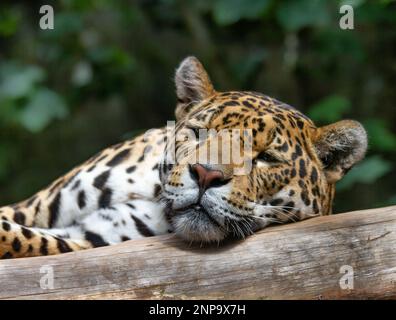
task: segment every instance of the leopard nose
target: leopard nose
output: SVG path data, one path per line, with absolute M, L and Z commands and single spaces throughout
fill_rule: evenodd
M 201 190 L 206 190 L 212 187 L 216 187 L 221 186 L 227 183 L 228 179 L 224 179 L 224 175 L 221 171 L 217 170 L 210 169 L 210 166 L 206 165 L 199 164 L 195 164 L 189 166 L 190 173 L 193 179 L 193 180 L 197 181 L 198 185 Z

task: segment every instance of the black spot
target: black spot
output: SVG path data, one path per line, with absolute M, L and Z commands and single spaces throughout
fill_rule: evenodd
M 144 152 L 138 159 L 137 162 L 139 162 L 139 163 L 143 161 L 145 156 Z
M 34 216 L 37 216 L 38 212 L 39 213 L 41 205 L 41 201 L 38 201 L 37 205 L 35 207 L 34 212 Z
M 236 101 L 228 101 L 222 104 L 224 106 L 236 106 L 240 105 L 240 103 Z
M 317 171 L 315 167 L 313 167 L 310 178 L 312 183 L 314 183 L 312 184 L 316 183 L 318 176 L 318 175 Z
M 98 153 L 90 158 L 87 163 L 91 163 L 97 159 L 101 156 L 103 152 L 102 151 Z
M 91 172 L 92 171 L 96 168 L 96 164 L 92 165 L 87 171 L 87 172 Z
M 62 239 L 58 238 L 57 239 L 57 247 L 60 252 L 63 253 L 71 252 L 72 250 L 67 243 L 67 242 Z
M 36 199 L 37 199 L 37 195 L 36 195 L 32 197 L 27 201 L 26 205 L 27 207 L 31 206 Z
M 162 190 L 161 185 L 157 184 L 155 184 L 154 189 L 154 197 L 158 197 L 161 191 Z
M 26 239 L 30 239 L 32 238 L 34 234 L 33 233 L 30 229 L 23 227 L 22 226 L 21 231 L 22 233 Z
M 164 167 L 164 171 L 165 173 L 170 171 L 170 169 L 171 171 L 174 165 L 172 164 L 166 164 Z
M 61 192 L 58 192 L 54 199 L 49 206 L 49 213 L 50 211 L 49 220 L 49 226 L 50 228 L 54 226 L 57 220 L 61 203 Z
M 99 214 L 101 218 L 107 221 L 113 221 L 112 217 L 106 214 L 102 213 Z
M 64 182 L 63 179 L 59 179 L 58 181 L 54 182 L 52 186 L 51 187 L 48 192 L 49 196 L 52 196 L 52 193 Z
M 121 236 L 121 240 L 122 242 L 126 241 L 131 240 L 128 236 Z
M 295 146 L 297 156 L 300 157 L 298 156 L 302 156 L 302 150 L 299 144 L 296 144 L 296 148 Z
M 103 190 L 99 198 L 98 203 L 99 208 L 105 208 L 110 206 L 111 204 L 112 190 L 108 188 L 107 188 Z
M 293 211 L 295 204 L 293 201 L 291 201 L 287 202 L 284 206 L 284 209 L 282 209 L 288 212 Z
M 98 234 L 94 233 L 90 231 L 86 231 L 85 234 L 85 239 L 91 243 L 93 247 L 98 247 L 107 246 L 108 244 L 109 243 L 105 242 L 103 238 Z
M 126 170 L 127 173 L 131 173 L 135 171 L 136 170 L 136 166 L 134 165 L 132 166 L 131 166 L 128 168 Z
M 127 206 L 133 209 L 137 209 L 136 208 L 133 204 L 129 203 L 126 203 Z
M 14 214 L 14 216 L 13 220 L 17 223 L 21 225 L 24 225 L 25 223 L 26 218 L 24 214 L 22 212 L 18 211 L 17 210 Z
M 294 190 L 290 190 L 289 193 L 289 195 L 290 197 L 294 195 L 295 193 L 295 191 Z
M 254 108 L 254 106 L 249 102 L 245 100 L 242 102 L 244 106 L 251 108 Z
M 300 161 L 299 174 L 301 178 L 304 178 L 307 174 L 305 166 L 305 161 L 302 159 L 300 159 Z
M 281 199 L 275 199 L 271 201 L 270 200 L 270 205 L 273 206 L 277 206 L 283 203 L 283 200 Z
M 291 178 L 294 178 L 296 176 L 296 172 L 297 173 L 295 168 L 294 167 L 291 171 L 290 176 L 291 174 Z
M 320 191 L 318 186 L 316 184 L 316 186 L 312 188 L 312 194 L 315 196 L 320 196 Z
M 71 190 L 75 190 L 80 186 L 81 182 L 80 180 L 77 180 L 72 187 Z
M 117 144 L 113 146 L 112 145 L 113 150 L 117 150 L 123 146 L 125 144 L 122 142 Z
M 116 166 L 117 165 L 123 162 L 128 155 L 129 155 L 130 151 L 130 149 L 125 149 L 116 154 L 106 165 L 110 167 Z
M 40 251 L 41 255 L 48 255 L 48 240 L 46 238 L 42 237 L 41 240 Z
M 315 198 L 313 201 L 313 209 L 315 214 L 319 213 L 319 209 L 318 206 L 317 201 Z
M 145 223 L 135 216 L 133 215 L 131 215 L 131 216 L 135 223 L 136 227 L 140 234 L 141 234 L 146 237 L 154 236 L 154 234 L 148 227 Z
M 278 150 L 282 152 L 287 152 L 289 148 L 287 142 L 285 142 L 280 146 L 275 148 Z
M 81 190 L 78 194 L 78 200 L 77 198 L 78 205 L 80 209 L 84 208 L 86 205 L 86 196 L 85 191 Z
M 64 185 L 63 188 L 67 188 L 74 180 L 76 176 L 80 173 L 81 169 L 80 169 L 76 171 L 68 180 Z
M 279 119 L 275 116 L 274 115 L 273 119 L 277 124 L 278 127 L 282 129 L 285 129 L 285 127 L 282 121 L 282 120 Z
M 13 241 L 11 245 L 12 245 L 12 247 L 15 252 L 19 252 L 20 250 L 22 245 L 21 244 L 20 240 L 16 237 Z
M 110 170 L 107 170 L 102 173 L 95 178 L 93 184 L 97 189 L 102 190 L 108 179 L 110 175 Z
M 0 259 L 11 259 L 13 257 L 11 253 L 9 252 L 7 252 L 1 256 Z
M 301 192 L 301 198 L 305 205 L 308 206 L 309 206 L 311 202 L 308 196 L 308 192 L 305 190 Z
M 302 128 L 303 130 L 304 124 L 301 120 L 297 120 L 297 125 L 301 130 Z
M 153 170 L 158 170 L 159 166 L 158 167 L 158 163 L 154 165 L 152 169 Z
M 9 223 L 7 222 L 2 222 L 2 228 L 6 231 L 10 231 L 11 227 Z
M 293 151 L 292 157 L 293 162 L 295 160 L 299 157 L 302 156 L 302 150 L 299 144 L 296 144 L 295 150 L 296 149 L 294 153 Z

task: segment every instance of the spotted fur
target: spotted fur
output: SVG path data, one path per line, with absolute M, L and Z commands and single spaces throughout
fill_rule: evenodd
M 204 242 L 220 241 L 231 236 L 244 237 L 272 223 L 283 223 L 331 213 L 336 182 L 357 162 L 363 158 L 367 147 L 366 132 L 358 122 L 350 120 L 341 121 L 318 129 L 311 120 L 291 106 L 259 93 L 234 91 L 220 93 L 215 91 L 205 70 L 195 57 L 187 57 L 177 70 L 175 79 L 178 102 L 176 109 L 176 136 L 187 130 L 210 129 L 217 131 L 228 129 L 249 129 L 252 133 L 252 150 L 248 157 L 253 165 L 249 173 L 235 176 L 236 163 L 222 164 L 192 164 L 187 161 L 192 151 L 198 152 L 212 142 L 210 136 L 205 139 L 172 140 L 165 128 L 151 130 L 145 134 L 106 149 L 93 157 L 30 198 L 17 204 L 0 208 L 0 258 L 11 258 L 58 254 L 113 244 L 128 240 L 174 232 L 186 240 Z M 175 148 L 179 160 L 171 165 L 169 160 L 171 147 Z M 207 175 L 202 178 L 202 171 Z

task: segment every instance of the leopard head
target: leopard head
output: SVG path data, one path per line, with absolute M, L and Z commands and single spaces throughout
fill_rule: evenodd
M 291 106 L 259 93 L 238 91 L 218 92 L 214 89 L 209 77 L 202 65 L 195 57 L 187 57 L 176 71 L 175 81 L 178 101 L 176 109 L 176 124 L 167 140 L 167 145 L 160 168 L 160 177 L 163 191 L 162 196 L 166 203 L 166 214 L 176 233 L 186 240 L 202 242 L 217 242 L 231 236 L 244 237 L 271 224 L 297 221 L 320 215 L 331 214 L 336 182 L 359 161 L 364 157 L 367 147 L 367 135 L 361 124 L 352 120 L 344 120 L 319 128 L 306 116 Z M 234 142 L 243 161 L 233 156 L 230 145 Z M 217 156 L 216 162 L 209 159 L 208 154 Z M 229 131 L 228 135 L 215 134 Z

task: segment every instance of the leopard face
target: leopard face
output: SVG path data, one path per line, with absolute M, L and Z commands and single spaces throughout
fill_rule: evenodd
M 271 224 L 297 221 L 316 216 L 330 214 L 335 191 L 335 183 L 357 162 L 362 159 L 367 148 L 367 136 L 362 126 L 356 121 L 346 120 L 318 128 L 309 118 L 290 106 L 259 93 L 234 91 L 221 93 L 215 91 L 205 70 L 196 58 L 190 57 L 183 61 L 176 73 L 176 84 L 178 100 L 176 111 L 177 122 L 174 132 L 169 136 L 165 153 L 160 170 L 160 175 L 167 217 L 178 235 L 189 241 L 207 242 L 220 241 L 230 236 L 244 237 Z M 242 165 L 231 154 L 232 148 L 223 148 L 227 143 L 231 145 L 231 141 L 235 141 L 244 164 L 249 164 L 244 170 L 240 170 Z M 214 150 L 218 160 L 214 162 L 207 156 L 201 157 L 209 150 Z M 215 135 L 220 132 L 229 132 L 229 135 Z

